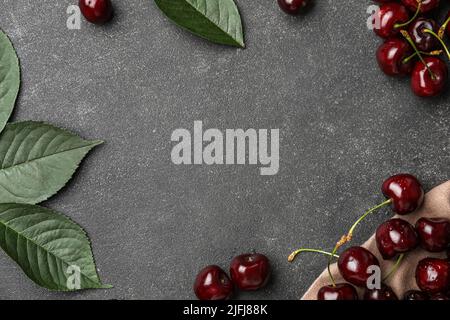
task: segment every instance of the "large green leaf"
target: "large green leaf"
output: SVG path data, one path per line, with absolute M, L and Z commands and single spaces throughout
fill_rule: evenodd
M 12 44 L 6 35 L 0 30 L 0 132 L 3 130 L 13 110 L 20 86 L 20 70 L 18 58 Z
M 52 290 L 68 291 L 92 288 L 110 288 L 102 284 L 97 273 L 91 249 L 89 240 L 81 227 L 59 213 L 39 206 L 24 204 L 0 204 L 0 246 L 23 270 L 29 278 L 39 285 Z
M 97 140 L 93 141 L 86 141 L 71 133 L 44 123 L 28 121 L 28 122 L 9 123 L 0 135 L 0 203 L 24 203 L 35 204 L 45 200 L 54 194 L 66 184 L 76 170 L 80 162 L 91 149 L 102 142 Z
M 244 39 L 241 19 L 238 9 L 233 0 L 155 0 L 158 7 L 172 20 L 180 26 L 199 36 L 207 39 L 213 42 L 233 46 L 244 47 Z

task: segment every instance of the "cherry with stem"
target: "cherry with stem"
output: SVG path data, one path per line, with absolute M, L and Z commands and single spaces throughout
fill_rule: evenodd
M 433 79 L 433 81 L 436 77 L 429 67 L 427 63 L 425 61 L 422 55 L 418 49 L 417 48 L 414 42 L 411 38 L 407 31 L 403 30 L 399 31 L 402 35 L 409 43 L 412 47 L 416 53 L 421 62 L 422 62 L 428 71 L 430 75 L 431 79 Z M 424 31 L 429 30 L 427 29 L 423 31 L 426 32 Z

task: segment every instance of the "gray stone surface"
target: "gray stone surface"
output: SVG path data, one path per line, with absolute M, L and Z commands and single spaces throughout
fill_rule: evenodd
M 393 172 L 406 171 L 419 175 L 427 189 L 449 178 L 449 94 L 428 101 L 412 96 L 408 81 L 388 78 L 378 70 L 374 56 L 379 41 L 366 27 L 368 1 L 319 1 L 308 14 L 298 17 L 287 16 L 280 12 L 274 0 L 237 1 L 245 22 L 247 50 L 240 50 L 210 44 L 175 27 L 157 9 L 151 0 L 114 1 L 117 14 L 113 24 L 98 28 L 83 22 L 81 31 L 66 29 L 66 8 L 77 1 L 1 0 L 0 25 L 12 39 L 22 62 L 23 86 L 13 120 L 43 120 L 69 129 L 87 138 L 102 138 L 107 143 L 92 152 L 67 188 L 44 204 L 65 213 L 83 226 L 90 235 L 101 278 L 115 289 L 66 294 L 49 292 L 34 285 L 6 255 L 0 253 L 0 298 L 39 299 L 58 298 L 65 299 L 110 298 L 131 299 L 194 298 L 191 288 L 196 272 L 206 264 L 218 264 L 226 268 L 234 254 L 255 250 L 265 253 L 271 258 L 274 268 L 273 282 L 266 290 L 239 296 L 244 298 L 297 299 L 325 266 L 326 258 L 307 254 L 292 265 L 286 262 L 287 255 L 298 246 L 331 248 L 334 242 L 361 212 L 382 200 L 379 190 L 381 181 Z M 206 128 L 280 128 L 280 174 L 263 178 L 255 166 L 174 166 L 170 159 L 172 131 L 177 128 L 192 128 L 194 120 L 202 120 Z M 383 210 L 360 228 L 355 242 L 367 237 L 390 213 Z

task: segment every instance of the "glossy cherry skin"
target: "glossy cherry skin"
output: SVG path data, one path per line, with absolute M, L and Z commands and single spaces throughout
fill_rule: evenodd
M 422 0 L 422 2 L 420 12 L 423 13 L 429 12 L 439 6 L 439 0 Z M 402 3 L 412 12 L 416 12 L 418 4 L 417 0 L 401 0 Z
M 86 19 L 90 22 L 96 24 L 103 24 L 107 22 L 112 19 L 113 13 L 113 8 L 112 4 L 110 0 L 79 0 L 79 7 L 81 12 Z
M 424 292 L 417 290 L 409 290 L 404 294 L 404 298 L 403 300 L 419 301 L 420 300 L 428 300 L 429 298 L 429 296 Z
M 358 295 L 356 289 L 352 285 L 345 283 L 341 283 L 334 286 L 330 285 L 322 287 L 319 291 L 317 296 L 318 300 L 358 300 Z
M 441 293 L 438 293 L 431 295 L 429 299 L 430 300 L 438 300 L 445 301 L 450 300 L 450 297 L 448 295 Z
M 421 18 L 417 18 L 409 27 L 409 33 L 416 46 L 419 50 L 428 52 L 436 48 L 439 44 L 438 40 L 430 34 L 423 31 L 427 29 L 434 31 L 436 34 L 438 31 L 438 27 L 435 21 L 431 19 Z
M 310 0 L 278 0 L 278 4 L 281 9 L 285 12 L 292 15 L 296 15 L 302 12 L 308 4 L 309 4 Z
M 240 290 L 249 291 L 260 289 L 266 285 L 270 277 L 271 271 L 270 263 L 268 258 L 261 254 L 245 254 L 235 257 L 232 261 L 230 267 L 230 274 L 233 282 Z
M 399 300 L 392 288 L 386 285 L 382 285 L 380 289 L 367 289 L 366 287 L 364 294 L 364 300 L 377 300 L 381 301 L 386 300 Z
M 448 23 L 445 29 L 447 35 L 450 36 L 450 23 Z M 449 16 L 450 18 L 450 11 L 449 11 L 446 16 L 445 21 Z
M 446 219 L 436 218 L 420 218 L 416 223 L 416 229 L 418 233 L 420 241 L 420 245 L 426 250 L 430 252 L 440 252 L 444 251 L 449 247 L 450 243 L 450 221 Z
M 392 200 L 392 208 L 394 212 L 400 215 L 404 215 L 412 212 L 419 208 L 423 202 L 424 192 L 420 182 L 417 178 L 409 174 L 399 174 L 390 177 L 383 182 L 382 187 L 382 191 L 386 198 Z
M 413 226 L 406 221 L 401 219 L 392 219 L 383 223 L 377 228 L 376 235 L 376 243 L 379 251 L 384 259 L 391 259 L 399 254 L 411 251 L 417 247 L 419 242 L 417 233 Z
M 232 296 L 233 290 L 233 285 L 231 281 L 225 272 L 219 267 L 215 265 L 211 265 L 206 267 L 200 271 L 196 278 L 194 285 L 194 291 L 196 295 L 199 300 L 224 300 L 228 299 Z
M 443 90 L 447 81 L 448 76 L 448 72 L 446 63 L 439 58 L 435 57 L 424 57 L 425 62 L 428 66 L 434 76 L 433 79 L 429 71 L 423 63 L 419 61 L 416 62 L 411 75 L 411 86 L 412 90 L 417 96 L 424 97 L 431 97 L 439 95 Z
M 450 282 L 450 263 L 448 260 L 435 258 L 426 258 L 419 261 L 416 271 L 415 278 L 416 276 L 416 282 L 419 288 L 423 291 L 431 294 L 438 293 L 446 292 L 449 288 Z
M 381 44 L 377 50 L 376 55 L 377 61 L 380 68 L 384 73 L 390 76 L 402 76 L 407 75 L 411 73 L 414 65 L 413 59 L 410 59 L 407 63 L 402 62 L 413 53 L 412 47 L 403 39 L 397 38 L 396 37 L 389 39 L 385 40 L 385 42 Z
M 341 274 L 346 281 L 356 286 L 361 287 L 366 287 L 367 280 L 372 274 L 367 272 L 370 266 L 379 266 L 379 261 L 371 252 L 366 249 L 362 247 L 350 247 L 341 254 L 338 260 L 338 267 Z
M 409 19 L 409 13 L 405 6 L 401 4 L 393 2 L 389 2 L 381 5 L 379 9 L 374 15 L 374 32 L 379 36 L 383 38 L 388 38 L 394 36 L 399 33 L 400 28 L 395 28 L 396 24 L 406 23 Z M 379 25 L 376 23 L 379 22 Z

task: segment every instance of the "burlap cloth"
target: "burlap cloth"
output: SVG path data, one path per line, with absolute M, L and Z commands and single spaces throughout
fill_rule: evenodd
M 414 251 L 406 254 L 402 262 L 397 270 L 385 283 L 391 287 L 401 300 L 403 295 L 407 290 L 414 289 L 418 289 L 415 280 L 415 269 L 419 260 L 425 257 L 445 257 L 447 253 L 429 253 L 419 248 Z M 405 216 L 400 217 L 414 225 L 417 220 L 421 217 L 445 217 L 450 219 L 450 180 L 434 188 L 426 194 L 423 205 L 420 209 L 413 213 Z M 331 284 L 326 270 L 324 270 L 307 291 L 302 298 L 304 300 L 316 300 L 318 291 L 322 286 Z M 362 245 L 376 255 L 380 262 L 382 271 L 385 275 L 394 264 L 395 260 L 391 261 L 383 260 L 378 251 L 376 244 L 374 234 Z M 340 275 L 336 264 L 332 264 L 331 269 L 337 283 L 344 281 Z M 356 244 L 351 242 L 346 245 L 345 248 Z M 358 288 L 360 296 L 362 291 Z M 343 235 L 344 233 L 348 230 L 343 230 Z

